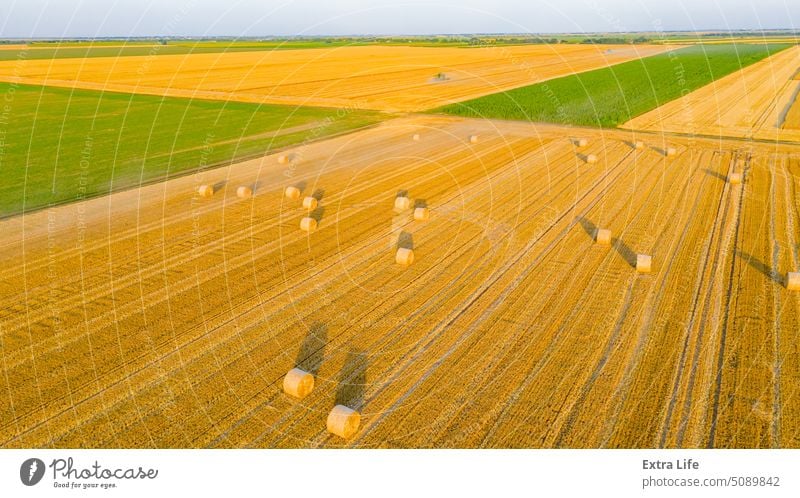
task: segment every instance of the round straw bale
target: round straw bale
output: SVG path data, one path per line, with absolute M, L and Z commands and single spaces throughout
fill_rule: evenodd
M 291 396 L 302 399 L 312 392 L 314 385 L 314 376 L 310 373 L 298 368 L 293 368 L 285 375 L 283 383 L 283 389 L 285 393 Z
M 575 144 L 579 147 L 584 147 L 588 145 L 588 139 L 584 138 L 580 138 L 575 140 Z
M 343 405 L 336 405 L 328 415 L 326 424 L 328 432 L 345 439 L 352 437 L 358 429 L 360 424 L 360 414 L 356 411 Z
M 418 134 L 414 134 L 412 138 L 415 141 L 419 141 L 420 139 L 420 135 Z
M 283 154 L 278 156 L 277 160 L 279 164 L 285 164 L 289 162 L 289 159 L 287 155 Z
M 399 248 L 396 253 L 396 263 L 406 266 L 411 265 L 414 260 L 414 253 L 412 249 L 404 248 Z
M 198 189 L 198 194 L 202 197 L 206 198 L 208 197 L 212 197 L 214 194 L 214 190 L 213 186 L 207 185 L 201 185 Z
M 611 231 L 607 229 L 602 229 L 598 228 L 596 231 L 595 238 L 597 243 L 603 245 L 609 245 L 611 241 Z
M 593 164 L 597 163 L 598 159 L 598 157 L 597 156 L 593 154 L 589 154 L 588 156 L 587 154 L 585 161 L 589 164 Z
M 236 193 L 237 197 L 242 198 L 248 198 L 252 197 L 252 193 L 253 193 L 251 188 L 247 186 L 239 186 L 237 189 Z
M 640 150 L 644 149 L 645 145 L 644 142 L 640 141 L 636 141 L 635 143 L 634 141 L 634 149 L 639 150 Z
M 302 203 L 303 207 L 310 211 L 312 211 L 317 208 L 318 204 L 317 198 L 310 196 L 304 198 Z
M 666 149 L 666 156 L 671 157 L 671 156 L 675 156 L 677 154 L 677 150 L 673 147 L 669 147 L 667 148 Z
M 305 217 L 301 219 L 300 226 L 301 230 L 308 232 L 312 232 L 316 230 L 317 226 L 317 222 L 316 219 L 309 217 Z
M 788 272 L 786 279 L 786 288 L 789 290 L 796 291 L 800 290 L 800 272 Z
M 734 185 L 741 184 L 742 182 L 742 177 L 741 173 L 731 173 L 729 177 L 729 183 Z
M 296 200 L 299 198 L 300 194 L 300 190 L 296 187 L 292 186 L 290 186 L 285 188 L 285 197 L 292 200 Z
M 652 269 L 652 257 L 649 255 L 639 254 L 637 255 L 636 268 L 637 272 L 642 273 L 650 273 Z
M 469 139 L 470 143 L 472 143 L 474 144 L 478 142 L 478 136 L 476 135 L 470 135 Z
M 427 207 L 418 207 L 414 209 L 414 219 L 418 221 L 423 221 L 428 220 L 430 215 L 429 211 Z
M 406 210 L 410 208 L 410 199 L 407 197 L 403 196 L 400 196 L 396 197 L 394 205 L 395 209 L 400 210 Z

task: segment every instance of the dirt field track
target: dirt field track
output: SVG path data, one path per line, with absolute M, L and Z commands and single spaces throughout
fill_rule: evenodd
M 800 102 L 796 99 L 800 91 L 800 81 L 794 79 L 800 69 L 800 46 L 795 46 L 708 85 L 635 118 L 624 125 L 624 128 L 717 136 L 751 138 L 800 142 Z
M 409 117 L 296 150 L 292 164 L 279 164 L 274 156 L 2 222 L 0 333 L 3 369 L 0 444 L 5 447 L 637 447 L 800 447 L 800 293 L 785 290 L 783 276 L 798 269 L 800 148 L 755 146 L 737 142 L 668 140 L 646 135 L 435 117 Z M 325 417 L 335 403 L 361 410 L 362 428 L 347 442 L 325 432 Z M 319 198 L 319 230 L 308 235 L 298 229 L 304 209 L 281 195 L 284 186 L 294 184 Z M 317 375 L 315 392 L 300 402 L 286 396 L 280 388 L 283 375 L 296 365 Z M 430 221 L 414 221 L 409 212 L 393 213 L 393 201 L 399 190 L 431 207 Z M 396 239 L 415 251 L 416 261 L 407 268 L 393 262 Z M 633 267 L 638 252 L 653 255 L 653 273 L 639 275 Z M 612 230 L 611 246 L 596 245 L 592 236 L 597 226 Z M 216 184 L 217 194 L 205 200 L 194 193 L 199 184 Z M 239 185 L 255 185 L 253 199 L 236 198 Z M 569 137 L 587 136 L 590 145 L 577 150 Z M 742 186 L 725 182 L 731 172 L 744 173 Z M 677 156 L 665 158 L 664 146 L 676 147 Z M 648 145 L 638 152 L 628 142 L 635 139 Z M 583 161 L 587 154 L 599 155 L 596 165 Z
M 0 81 L 147 94 L 249 102 L 373 109 L 392 111 L 419 111 L 557 77 L 598 68 L 679 48 L 675 46 L 623 45 L 536 45 L 481 48 L 382 47 L 370 46 L 304 50 L 175 55 L 145 56 L 107 58 L 0 61 Z

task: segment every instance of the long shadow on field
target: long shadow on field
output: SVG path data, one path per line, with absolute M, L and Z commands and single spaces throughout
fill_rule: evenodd
M 774 282 L 784 286 L 784 278 L 778 271 L 771 268 L 766 264 L 754 256 L 739 250 L 741 251 L 737 251 L 738 256 L 745 260 L 750 266 L 769 278 Z
M 636 150 L 636 142 L 633 140 L 624 140 L 623 143 L 630 147 L 632 149 Z
M 350 350 L 348 354 L 340 374 L 339 380 L 339 384 L 337 388 L 335 404 L 339 405 L 343 405 L 358 411 L 363 407 L 366 382 L 366 371 L 368 363 L 368 357 L 365 352 L 358 350 Z
M 635 268 L 637 261 L 637 254 L 622 240 L 618 238 L 612 238 L 612 246 L 629 265 Z
M 584 230 L 589 236 L 593 240 L 595 239 L 596 235 L 597 226 L 592 222 L 584 217 L 580 216 L 575 219 L 580 223 Z
M 661 147 L 651 146 L 650 148 L 657 153 L 662 156 L 667 156 L 667 152 L 666 147 Z
M 324 196 L 326 190 L 322 189 L 317 189 L 313 192 L 312 197 L 314 198 L 318 201 L 321 201 Z
M 316 209 L 312 211 L 309 215 L 309 217 L 313 218 L 319 224 L 321 221 L 324 215 L 325 209 L 324 207 L 317 207 Z
M 715 171 L 706 168 L 702 170 L 708 175 L 716 178 L 722 180 L 720 181 L 726 182 L 727 178 L 723 175 Z
M 316 376 L 323 362 L 325 350 L 328 340 L 328 326 L 320 322 L 315 322 L 309 328 L 298 352 L 295 363 L 296 367 L 312 374 Z
M 426 208 L 428 207 L 426 199 L 415 199 L 414 206 L 414 208 Z
M 408 195 L 408 190 L 399 190 L 397 193 L 396 197 L 407 197 Z
M 227 180 L 223 180 L 216 183 L 212 186 L 214 193 L 216 193 L 223 189 L 226 185 L 228 183 Z
M 301 181 L 293 185 L 296 188 L 301 192 L 301 195 L 304 192 L 307 186 L 307 182 L 305 181 Z
M 414 244 L 413 237 L 411 233 L 402 230 L 398 237 L 397 245 L 397 249 L 403 248 L 408 249 L 414 249 Z

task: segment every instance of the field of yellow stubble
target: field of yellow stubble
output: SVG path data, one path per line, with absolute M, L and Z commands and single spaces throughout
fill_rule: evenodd
M 172 181 L 2 222 L 2 346 L 5 402 L 0 407 L 2 446 L 259 447 L 359 446 L 364 447 L 636 447 L 673 446 L 800 447 L 799 298 L 782 287 L 781 274 L 797 267 L 798 211 L 798 149 L 787 146 L 740 149 L 738 142 L 669 140 L 679 154 L 666 160 L 661 137 L 581 130 L 591 144 L 577 152 L 569 139 L 576 131 L 557 127 L 417 116 L 308 146 L 294 166 L 279 165 L 275 156 Z M 306 193 L 323 191 L 320 229 L 309 236 L 297 228 L 304 209 L 280 195 L 286 183 L 300 184 Z M 325 433 L 325 416 L 336 402 L 360 409 L 363 427 L 347 442 Z M 307 399 L 294 401 L 279 389 L 283 374 L 297 364 L 317 374 L 317 387 Z M 428 222 L 399 221 L 391 206 L 399 189 L 432 206 Z M 387 243 L 398 227 L 412 239 L 417 260 L 407 269 L 396 264 Z M 637 251 L 654 255 L 654 273 L 638 276 L 631 265 Z M 611 247 L 596 246 L 591 235 L 596 225 L 613 230 Z M 208 200 L 192 193 L 198 184 L 216 184 L 222 189 Z M 237 185 L 259 183 L 251 200 L 236 199 Z M 723 180 L 733 169 L 746 173 L 744 186 L 732 186 Z M 637 152 L 626 142 L 644 138 L 649 147 Z M 599 163 L 587 166 L 578 154 L 598 154 Z
M 800 68 L 800 45 L 782 51 L 772 56 L 635 118 L 624 125 L 623 128 L 716 136 L 736 137 L 791 141 L 800 141 L 800 104 L 797 100 L 800 84 L 795 78 Z
M 598 68 L 675 49 L 676 47 L 640 45 L 532 45 L 526 46 L 471 48 L 386 47 L 370 46 L 296 50 L 102 58 L 12 61 L 0 62 L 0 81 L 184 97 L 264 103 L 374 109 L 392 111 L 419 111 L 557 77 Z M 445 79 L 436 79 L 443 72 Z

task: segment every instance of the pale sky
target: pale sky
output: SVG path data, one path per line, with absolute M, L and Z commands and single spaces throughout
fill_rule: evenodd
M 175 36 L 273 36 L 296 35 L 489 33 L 540 33 L 569 32 L 797 28 L 800 24 L 800 0 L 466 0 L 458 1 L 424 0 L 409 1 L 369 0 L 0 0 L 0 37 L 81 37 L 170 35 Z

